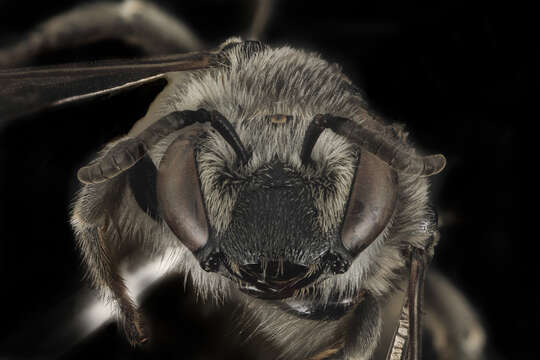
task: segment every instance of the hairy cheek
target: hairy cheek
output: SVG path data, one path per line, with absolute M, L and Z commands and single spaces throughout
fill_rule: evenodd
M 83 295 L 79 302 L 78 307 L 82 308 L 77 317 L 73 322 L 73 333 L 77 335 L 81 340 L 95 331 L 104 324 L 114 319 L 116 313 L 112 306 L 112 303 L 108 303 L 101 300 L 92 292 L 88 292 Z M 126 271 L 122 272 L 122 276 L 125 280 L 126 286 L 136 301 L 144 291 L 166 274 L 168 267 L 159 259 L 145 264 L 130 272 Z

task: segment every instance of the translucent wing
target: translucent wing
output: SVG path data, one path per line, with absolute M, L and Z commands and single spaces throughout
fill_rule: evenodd
M 203 69 L 213 66 L 215 52 L 197 52 L 184 54 L 134 60 L 108 61 L 47 67 L 19 68 L 0 70 L 0 126 L 13 119 L 52 107 L 88 99 L 105 94 L 123 91 L 161 78 L 168 72 Z

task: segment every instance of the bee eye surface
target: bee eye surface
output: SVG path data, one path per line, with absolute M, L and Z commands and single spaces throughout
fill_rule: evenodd
M 175 235 L 179 238 L 181 242 L 193 252 L 204 246 L 208 242 L 209 230 L 199 182 L 193 146 L 193 139 L 201 129 L 197 126 L 188 129 L 176 138 L 167 150 L 159 166 L 157 181 L 157 195 L 159 208 L 165 220 Z
M 362 151 L 360 157 L 351 189 L 351 192 L 345 217 L 342 227 L 341 236 L 342 242 L 346 249 L 354 255 L 358 254 L 373 242 L 384 229 L 390 220 L 394 211 L 397 199 L 397 175 L 388 165 L 367 151 Z

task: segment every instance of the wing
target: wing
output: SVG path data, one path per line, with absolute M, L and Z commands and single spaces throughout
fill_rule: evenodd
M 59 66 L 12 69 L 0 70 L 0 127 L 10 120 L 41 111 L 48 108 L 92 98 L 97 96 L 119 92 L 162 78 L 168 72 L 203 69 L 213 66 L 217 52 L 207 51 L 135 60 L 107 61 L 84 64 L 76 64 Z

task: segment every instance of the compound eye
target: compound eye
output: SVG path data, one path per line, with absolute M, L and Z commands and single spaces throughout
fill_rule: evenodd
M 208 242 L 209 230 L 201 192 L 193 145 L 195 139 L 201 131 L 200 125 L 194 125 L 185 129 L 173 142 L 168 148 L 161 161 L 159 166 L 157 180 L 157 198 L 160 211 L 163 217 L 173 232 L 187 248 L 194 252 L 204 246 Z
M 341 233 L 342 244 L 354 257 L 371 244 L 384 229 L 390 220 L 395 209 L 397 198 L 397 175 L 388 165 L 369 152 L 363 150 L 360 157 L 352 187 L 348 205 Z

